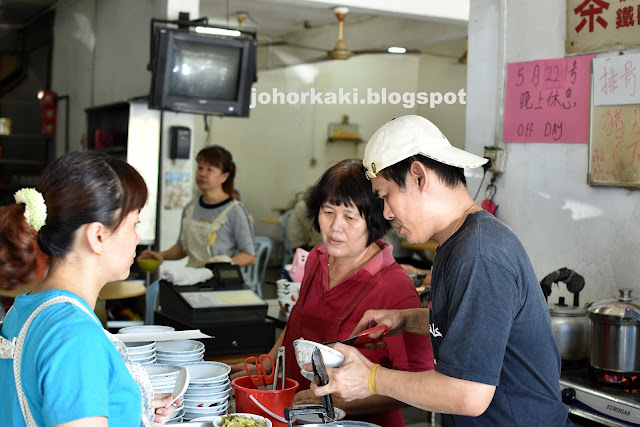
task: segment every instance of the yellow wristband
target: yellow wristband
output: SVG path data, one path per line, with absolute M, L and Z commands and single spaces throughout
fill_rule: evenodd
M 378 393 L 376 393 L 375 382 L 375 374 L 377 370 L 380 366 L 379 364 L 375 364 L 372 368 L 369 374 L 368 383 L 368 388 L 371 394 L 374 395 Z

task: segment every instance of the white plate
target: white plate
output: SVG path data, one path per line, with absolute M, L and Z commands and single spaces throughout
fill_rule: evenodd
M 152 325 L 142 325 L 138 326 L 131 326 L 119 329 L 118 333 L 122 334 L 127 333 L 147 333 L 166 332 L 173 331 L 176 329 L 168 326 Z
M 212 416 L 196 418 L 190 421 L 195 422 L 204 422 L 209 421 L 213 422 L 212 426 L 219 426 L 223 422 L 225 417 L 236 415 L 241 415 L 252 418 L 262 421 L 266 422 L 267 427 L 272 427 L 272 421 L 264 417 L 258 415 L 245 413 L 234 413 L 221 416 Z
M 214 383 L 227 381 L 231 368 L 226 364 L 218 362 L 194 362 L 192 363 L 187 363 L 182 366 L 186 367 L 189 371 L 190 377 L 190 384 Z
M 302 376 L 310 381 L 314 381 L 314 376 L 312 372 L 307 371 L 303 369 L 302 368 L 300 372 Z
M 132 360 L 146 359 L 147 358 L 156 356 L 155 351 L 156 350 L 152 349 L 151 350 L 143 352 L 137 352 L 133 353 L 129 352 L 129 355 Z
M 293 341 L 294 350 L 299 367 L 303 369 L 304 365 L 312 362 L 312 353 L 315 348 L 319 348 L 325 365 L 330 367 L 337 368 L 341 367 L 344 362 L 344 356 L 338 351 L 332 348 L 316 342 L 302 339 L 298 339 Z
M 204 350 L 204 345 L 202 342 L 194 340 L 172 340 L 170 341 L 158 342 L 156 346 L 156 351 L 163 354 L 185 354 L 196 353 Z
M 200 398 L 192 398 L 185 395 L 183 400 L 185 407 L 200 407 L 201 404 L 204 407 L 220 404 L 227 401 L 229 397 L 229 393 L 224 393 L 219 396 L 200 396 Z

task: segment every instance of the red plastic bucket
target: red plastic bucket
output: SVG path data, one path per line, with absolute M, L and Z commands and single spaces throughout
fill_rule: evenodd
M 260 390 L 256 388 L 249 377 L 240 377 L 233 380 L 231 383 L 235 390 L 236 413 L 249 413 L 265 417 L 272 421 L 274 427 L 286 427 L 287 423 L 281 421 L 275 418 L 261 407 L 262 406 L 270 412 L 277 415 L 284 420 L 284 409 L 288 407 L 293 407 L 295 393 L 299 386 L 298 382 L 287 378 L 285 384 L 285 388 L 276 390 Z

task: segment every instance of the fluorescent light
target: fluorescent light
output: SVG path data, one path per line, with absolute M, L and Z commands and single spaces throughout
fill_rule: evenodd
M 390 47 L 389 49 L 388 47 L 388 52 L 391 53 L 402 54 L 406 53 L 406 48 L 398 47 Z
M 231 30 L 219 28 L 207 27 L 197 26 L 194 30 L 198 33 L 218 35 L 225 36 L 237 37 L 241 35 L 241 32 L 237 30 Z

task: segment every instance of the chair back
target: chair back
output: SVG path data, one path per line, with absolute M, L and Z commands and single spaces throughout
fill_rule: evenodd
M 291 244 L 288 234 L 288 224 L 292 214 L 293 214 L 293 209 L 289 209 L 283 213 L 280 217 L 280 222 L 283 230 L 282 237 L 284 249 L 283 260 L 283 269 L 286 264 L 290 264 L 292 262 L 294 255 L 294 251 Z
M 241 268 L 245 282 L 258 296 L 262 297 L 262 284 L 264 280 L 269 259 L 272 251 L 273 243 L 269 237 L 263 236 L 255 236 L 256 246 L 256 259 L 253 265 L 246 266 Z

